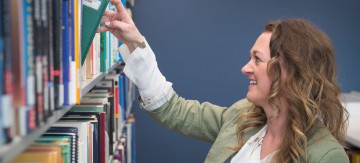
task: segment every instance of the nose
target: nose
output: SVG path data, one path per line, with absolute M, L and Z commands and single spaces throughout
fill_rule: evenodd
M 253 70 L 250 64 L 249 63 L 249 62 L 243 66 L 241 70 L 244 75 L 248 75 L 254 72 L 253 71 Z

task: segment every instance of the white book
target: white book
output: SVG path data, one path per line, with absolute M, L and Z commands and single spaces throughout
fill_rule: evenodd
M 58 127 L 74 127 L 78 128 L 78 150 L 78 159 L 80 163 L 85 162 L 89 162 L 88 159 L 88 143 L 89 145 L 88 138 L 88 128 L 90 123 L 88 122 L 72 122 L 74 121 L 68 122 L 64 121 L 60 121 L 56 123 L 51 126 Z
M 70 64 L 71 73 L 69 74 L 71 74 L 70 78 L 71 80 L 69 82 L 69 104 L 71 105 L 76 103 L 76 84 L 77 80 L 78 80 L 80 79 L 76 78 L 76 63 L 75 61 L 71 61 Z

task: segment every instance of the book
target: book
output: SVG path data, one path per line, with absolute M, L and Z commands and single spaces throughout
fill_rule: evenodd
M 48 129 L 45 134 L 42 135 L 46 136 L 59 135 L 66 136 L 70 136 L 71 138 L 71 162 L 78 162 L 78 147 L 79 143 L 77 133 L 78 135 L 78 129 L 75 127 L 52 127 Z
M 52 144 L 57 146 L 60 147 L 61 147 L 61 152 L 62 158 L 64 161 L 64 163 L 71 163 L 71 136 L 65 135 L 48 135 L 46 136 L 42 136 L 37 139 L 33 144 L 33 146 L 50 145 Z
M 35 77 L 34 54 L 34 39 L 33 34 L 34 36 L 33 27 L 33 15 L 32 0 L 23 1 L 22 8 L 19 9 L 23 11 L 23 16 L 22 16 L 24 24 L 23 25 L 23 34 L 24 36 L 22 42 L 23 40 L 24 49 L 23 53 L 24 57 L 24 62 L 25 83 L 25 90 L 26 94 L 25 97 L 26 103 L 25 101 L 26 109 L 26 121 L 27 127 L 26 132 L 29 132 L 33 130 L 37 127 L 36 124 L 35 101 Z
M 62 78 L 63 78 L 62 63 L 62 55 L 63 51 L 62 46 L 62 0 L 53 0 L 53 4 L 52 8 L 53 12 L 53 35 L 54 61 L 54 68 L 52 74 L 53 72 L 54 80 L 54 96 L 55 100 L 54 101 L 55 105 L 55 109 L 59 109 L 62 108 L 64 102 L 63 97 L 64 99 L 64 90 Z
M 96 97 L 105 97 L 109 100 L 108 101 L 110 108 L 110 126 L 111 130 L 110 141 L 115 142 L 117 137 L 116 136 L 117 131 L 118 133 L 116 126 L 116 116 L 115 111 L 116 113 L 115 92 L 115 81 L 112 79 L 105 79 L 107 78 L 103 79 L 99 82 L 96 85 L 91 91 L 88 96 L 83 96 L 86 97 L 91 97 L 89 96 Z M 105 96 L 101 95 L 100 95 L 102 91 L 103 91 L 109 94 Z M 109 154 L 112 154 L 112 150 L 110 151 L 111 153 Z M 98 93 L 95 91 L 99 91 Z
M 27 127 L 26 123 L 26 101 L 25 97 L 26 93 L 25 86 L 25 61 L 24 48 L 25 50 L 24 41 L 24 34 L 23 30 L 24 26 L 23 17 L 22 13 L 23 13 L 22 7 L 24 2 L 21 0 L 13 0 L 10 2 L 11 32 L 11 37 L 12 59 L 13 81 L 12 80 L 13 90 L 12 97 L 13 99 L 12 104 L 14 108 L 14 113 L 15 131 L 16 135 L 25 135 Z
M 33 21 L 34 37 L 34 49 L 34 54 L 35 76 L 35 88 L 36 96 L 35 94 L 36 102 L 35 100 L 36 116 L 36 121 L 38 126 L 40 126 L 44 124 L 44 119 L 45 113 L 44 115 L 43 94 L 44 89 L 43 86 L 43 55 L 42 48 L 43 50 L 42 40 L 43 38 L 41 14 L 41 0 L 33 0 Z
M 84 0 L 82 4 L 83 8 L 82 13 L 82 21 L 81 32 L 82 30 L 81 37 L 82 41 L 81 42 L 81 65 L 83 65 L 86 57 L 86 55 L 90 47 L 91 42 L 92 42 L 94 37 L 100 21 L 103 15 L 103 13 L 107 7 L 109 1 L 107 0 Z
M 48 73 L 49 65 L 48 61 L 49 55 L 49 28 L 48 1 L 42 0 L 40 2 L 40 10 L 41 30 L 41 40 L 40 44 L 42 44 L 37 48 L 41 48 L 42 58 L 42 76 L 43 82 L 42 80 L 43 93 L 42 91 L 43 97 L 42 95 L 43 101 L 42 99 L 43 107 L 43 117 L 45 121 L 46 121 L 49 116 L 51 115 L 50 104 L 50 98 L 49 94 L 50 90 L 49 85 L 49 80 L 48 76 L 49 72 Z
M 12 72 L 12 52 L 11 39 L 12 41 L 11 34 L 11 23 L 3 23 L 3 34 L 4 54 L 4 58 L 3 71 L 4 71 L 3 75 L 4 87 L 3 93 L 1 96 L 1 103 L 2 105 L 0 110 L 2 114 L 1 120 L 2 118 L 3 122 L 2 127 L 5 137 L 4 135 L 6 144 L 7 143 L 11 142 L 13 137 L 14 137 L 14 111 L 12 103 L 12 97 L 13 87 L 12 83 L 13 79 Z M 2 18 L 3 22 L 9 22 L 11 21 L 10 14 L 10 0 L 2 0 L 1 2 L 0 0 L 1 5 L 3 8 L 2 12 L 0 15 Z
M 78 147 L 78 154 L 79 162 L 88 162 L 88 127 L 88 123 L 84 122 L 67 122 L 59 121 L 52 125 L 52 126 L 57 127 L 76 127 L 78 130 L 78 136 L 79 142 L 81 142 Z
M 76 106 L 72 107 L 70 111 L 73 112 L 78 112 L 96 115 L 98 119 L 99 125 L 100 134 L 99 135 L 100 142 L 100 146 L 99 148 L 101 153 L 100 154 L 100 162 L 108 162 L 109 158 L 109 134 L 109 122 L 107 118 L 108 117 L 107 114 L 106 109 L 108 108 L 104 105 L 74 105 Z
M 63 160 L 61 156 L 61 148 L 55 145 L 49 145 L 45 146 L 31 146 L 22 153 L 17 156 L 12 162 L 15 163 L 34 162 L 50 163 L 59 162 L 63 162 Z
M 59 123 L 64 123 L 65 127 L 67 123 L 71 123 L 71 125 L 76 124 L 86 124 L 87 126 L 86 139 L 88 140 L 84 141 L 81 141 L 85 143 L 87 147 L 86 150 L 84 150 L 82 151 L 87 153 L 87 162 L 92 162 L 94 161 L 93 156 L 93 150 L 94 138 L 93 140 L 94 134 L 94 129 L 95 127 L 93 123 L 92 122 L 94 121 L 90 121 L 92 117 L 78 117 L 73 116 L 69 117 L 64 117 L 60 119 Z
M 71 16 L 69 10 L 69 0 L 63 0 L 62 5 L 62 47 L 63 51 L 62 56 L 63 81 L 64 89 L 64 105 L 66 106 L 70 105 L 70 100 L 71 94 L 70 96 L 70 91 L 69 84 L 70 86 L 71 67 L 70 62 L 71 58 L 71 54 L 69 54 L 69 48 L 70 44 L 69 44 L 71 37 L 69 31 L 69 27 L 70 27 L 69 23 L 71 18 L 69 17 Z
M 81 62 L 82 52 L 81 45 L 80 45 L 83 40 L 82 35 L 83 32 L 81 27 L 83 22 L 82 23 L 83 11 L 82 0 L 72 0 L 74 10 L 73 14 L 74 13 L 74 40 L 75 60 L 75 83 L 76 91 L 75 89 L 76 104 L 78 104 L 80 103 L 81 93 L 81 76 L 80 72 L 81 68 Z
M 0 4 L 0 107 L 1 107 L 0 112 L 0 116 L 1 120 L 3 116 L 2 109 L 2 96 L 4 93 L 4 89 L 5 89 L 3 81 L 4 73 L 4 53 L 3 35 L 3 18 L 1 15 L 3 12 L 3 6 L 4 5 Z M 5 143 L 5 138 L 2 121 L 0 121 L 0 146 Z
M 100 156 L 100 143 L 99 138 L 100 132 L 98 119 L 99 117 L 93 113 L 83 112 L 69 112 L 65 114 L 60 120 L 73 121 L 78 121 L 89 122 L 93 125 L 92 142 L 92 149 L 91 149 L 93 154 L 92 159 L 93 157 L 93 162 L 99 162 Z
M 115 141 L 115 118 L 114 111 L 112 103 L 113 103 L 113 96 L 108 93 L 104 96 L 97 96 L 99 97 L 93 96 L 87 96 L 85 95 L 82 99 L 80 106 L 84 105 L 88 107 L 84 107 L 89 109 L 89 108 L 93 109 L 94 107 L 92 106 L 101 105 L 102 105 L 101 109 L 105 109 L 103 110 L 99 110 L 99 108 L 95 108 L 99 111 L 104 111 L 106 114 L 107 122 L 106 120 L 107 131 L 109 138 L 109 151 L 112 156 L 113 151 L 112 148 L 112 147 Z
M 107 35 L 106 33 L 108 32 L 102 32 L 104 33 L 100 33 L 100 72 L 105 72 L 107 71 L 106 60 L 108 51 L 107 46 Z
M 69 64 L 70 68 L 69 81 L 69 104 L 75 104 L 77 100 L 77 83 L 78 77 L 77 79 L 76 64 L 76 60 L 75 53 L 77 53 L 75 50 L 75 26 L 77 25 L 75 16 L 75 12 L 78 10 L 75 10 L 75 1 L 73 0 L 69 0 L 68 3 L 68 13 L 69 17 L 68 18 L 68 26 L 69 24 L 68 30 L 69 34 L 68 43 L 68 52 L 70 59 L 71 57 Z
M 119 85 L 118 87 L 119 72 L 115 71 L 117 70 L 113 70 L 104 78 L 114 80 L 114 100 L 115 118 L 116 124 L 115 122 L 116 132 L 116 136 L 115 134 L 116 139 L 119 139 L 122 134 L 121 132 L 122 132 L 123 125 L 125 121 L 122 110 L 120 109 L 119 96 Z
M 118 81 L 119 93 L 119 100 L 120 108 L 123 114 L 122 115 L 122 119 L 125 120 L 127 116 L 127 112 L 126 108 L 127 110 L 126 99 L 126 91 L 125 87 L 126 87 L 125 83 L 126 77 L 124 73 L 122 73 L 124 72 L 120 73 Z
M 48 68 L 47 72 L 48 78 L 48 85 L 49 105 L 49 109 L 50 111 L 48 116 L 51 116 L 55 109 L 55 98 L 54 77 L 54 73 L 53 75 L 54 67 L 54 53 L 55 55 L 54 48 L 54 32 L 53 34 L 54 28 L 54 24 L 53 13 L 55 12 L 53 9 L 53 5 L 55 5 L 57 4 L 52 1 L 54 0 L 49 0 L 47 4 L 47 16 L 48 22 L 47 20 L 48 26 L 47 36 L 48 44 Z
M 99 72 L 100 74 L 100 54 L 101 56 L 100 47 L 100 33 L 96 33 L 93 40 L 93 58 L 94 56 L 93 61 L 93 72 L 94 72 L 93 76 L 98 74 Z

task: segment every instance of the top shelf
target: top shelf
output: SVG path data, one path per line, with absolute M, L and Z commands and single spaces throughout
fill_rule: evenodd
M 47 119 L 47 123 L 41 126 L 40 126 L 36 129 L 30 133 L 25 136 L 21 137 L 15 137 L 11 143 L 3 145 L 0 146 L 0 163 L 4 163 L 11 162 L 13 158 L 14 158 L 23 151 L 30 145 L 39 137 L 44 133 L 55 123 L 67 112 L 71 109 L 72 105 L 70 106 L 65 106 L 61 109 L 54 111 L 53 115 Z M 81 95 L 83 95 L 90 91 L 95 85 L 107 75 L 107 73 L 116 68 L 122 65 L 120 64 L 122 63 L 116 63 L 105 73 L 101 73 L 97 75 L 92 79 L 85 81 L 85 85 L 84 83 L 82 83 L 83 85 L 81 89 Z

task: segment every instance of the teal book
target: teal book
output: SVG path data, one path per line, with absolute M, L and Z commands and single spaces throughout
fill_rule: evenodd
M 71 136 L 67 135 L 44 135 L 42 136 L 36 140 L 35 141 L 34 145 L 44 145 L 53 144 L 58 146 L 61 147 L 62 151 L 62 157 L 64 161 L 64 163 L 71 163 Z
M 107 0 L 83 0 L 82 3 L 82 7 L 83 7 L 82 11 L 82 15 L 81 36 L 81 65 L 83 65 L 85 61 L 86 56 L 88 52 L 93 39 L 95 35 L 97 29 L 98 29 L 100 21 L 107 6 L 109 1 Z
M 100 72 L 106 72 L 107 69 L 106 66 L 107 48 L 106 48 L 107 46 L 107 40 L 106 35 L 107 35 L 106 33 L 108 32 L 104 32 L 100 34 Z

